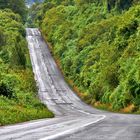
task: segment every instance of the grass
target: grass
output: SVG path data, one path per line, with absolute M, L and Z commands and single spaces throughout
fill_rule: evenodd
M 5 64 L 1 65 L 3 68 L 1 72 L 0 82 L 1 80 L 8 88 L 6 89 L 7 91 L 9 87 L 12 89 L 12 97 L 0 96 L 0 126 L 18 123 L 24 122 L 32 120 L 40 119 L 45 118 L 50 118 L 54 117 L 54 114 L 43 104 L 41 102 L 38 97 L 37 93 L 37 89 L 36 84 L 34 79 L 34 75 L 31 68 L 21 69 L 16 68 L 8 69 L 8 71 L 4 70 L 5 68 L 4 69 Z
M 30 93 L 27 97 L 26 94 L 22 94 L 22 98 L 25 98 L 23 99 L 17 99 L 13 98 L 14 99 L 9 99 L 3 96 L 0 96 L 0 126 L 11 124 L 13 124 L 28 121 L 38 119 L 46 118 L 50 118 L 54 117 L 54 115 L 46 106 L 41 103 L 37 97 L 33 96 L 34 95 Z M 18 96 L 16 97 L 18 98 Z

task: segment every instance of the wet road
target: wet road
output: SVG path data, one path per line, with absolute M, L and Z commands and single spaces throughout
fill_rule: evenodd
M 55 118 L 51 119 L 45 119 L 28 122 L 10 126 L 0 127 L 0 140 L 47 140 L 51 139 L 66 140 L 140 140 L 140 115 L 127 115 L 123 114 L 111 113 L 94 109 L 81 101 L 77 96 L 69 87 L 65 81 L 49 51 L 49 50 L 40 33 L 38 29 L 34 29 L 28 28 L 27 31 L 27 38 L 30 55 L 34 73 L 38 88 L 39 88 L 39 96 L 42 102 L 47 105 L 49 109 L 55 113 Z

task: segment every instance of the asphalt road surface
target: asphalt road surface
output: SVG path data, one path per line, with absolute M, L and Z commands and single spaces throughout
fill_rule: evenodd
M 49 51 L 48 47 L 44 41 L 38 29 L 34 28 L 26 28 L 27 34 L 27 38 L 30 55 L 36 82 L 39 90 L 38 94 L 41 101 L 48 106 L 49 109 L 55 113 L 55 118 L 51 119 L 44 119 L 33 121 L 23 123 L 9 126 L 0 127 L 0 140 L 48 140 L 52 139 L 63 140 L 140 140 L 140 115 L 133 115 L 112 113 L 95 109 L 87 105 L 80 100 L 77 96 L 70 88 L 65 81 Z

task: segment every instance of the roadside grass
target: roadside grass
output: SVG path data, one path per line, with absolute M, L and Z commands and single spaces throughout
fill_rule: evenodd
M 37 90 L 33 76 L 33 74 L 30 69 L 25 71 L 23 70 L 17 70 L 15 71 L 11 70 L 8 74 L 3 73 L 1 79 L 2 82 L 12 88 L 13 92 L 13 93 L 12 97 L 0 96 L 0 126 L 18 123 L 27 121 L 45 118 L 50 118 L 54 117 L 54 115 L 45 105 L 41 103 L 37 95 Z
M 28 62 L 26 68 L 27 69 L 25 69 L 21 67 L 15 67 L 9 68 L 9 66 L 2 62 L 0 64 L 0 126 L 8 125 L 18 123 L 24 122 L 32 120 L 47 118 L 51 118 L 55 116 L 54 115 L 44 104 L 43 105 L 39 99 L 38 94 L 37 95 L 38 90 L 36 86 L 36 83 L 34 79 L 34 75 L 32 71 L 31 63 L 30 60 L 28 52 L 26 55 L 27 60 L 28 58 Z M 7 93 L 10 93 L 11 91 L 11 96 L 6 97 Z
M 46 118 L 50 118 L 54 116 L 53 113 L 48 110 L 49 109 L 38 101 L 40 100 L 34 98 L 35 100 L 30 102 L 33 105 L 27 104 L 20 104 L 20 101 L 19 103 L 15 101 L 14 100 L 14 99 L 11 100 L 1 96 L 0 99 L 0 126 L 12 124 L 28 121 L 37 119 Z

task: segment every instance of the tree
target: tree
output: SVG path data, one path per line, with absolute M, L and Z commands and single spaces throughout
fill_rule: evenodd
M 25 21 L 26 15 L 27 10 L 26 12 L 25 0 L 0 0 L 0 9 L 3 9 L 8 8 L 12 10 L 14 12 L 19 14 L 19 16 L 20 14 L 23 19 L 23 21 Z

